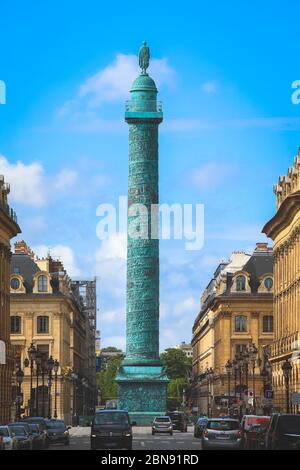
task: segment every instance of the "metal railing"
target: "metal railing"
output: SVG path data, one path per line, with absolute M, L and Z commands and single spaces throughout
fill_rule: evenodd
M 162 112 L 163 110 L 162 101 L 152 100 L 127 100 L 125 103 L 125 111 L 128 112 Z
M 16 224 L 17 222 L 17 216 L 15 212 L 8 204 L 4 204 L 0 202 L 0 209 L 2 209 Z

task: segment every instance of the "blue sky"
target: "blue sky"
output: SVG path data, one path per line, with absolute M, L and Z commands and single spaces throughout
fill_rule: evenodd
M 161 246 L 161 349 L 190 339 L 193 320 L 200 306 L 200 295 L 219 261 L 228 257 L 233 250 L 252 251 L 256 241 L 265 240 L 259 231 L 276 210 L 272 187 L 280 174 L 286 174 L 300 143 L 300 107 L 291 103 L 292 82 L 300 78 L 298 44 L 300 4 L 296 1 L 224 1 L 148 2 L 144 6 L 139 2 L 59 1 L 21 1 L 2 3 L 0 19 L 0 79 L 5 81 L 7 89 L 7 105 L 0 105 L 0 171 L 12 185 L 11 203 L 17 211 L 24 238 L 41 255 L 49 250 L 61 257 L 73 276 L 99 276 L 99 325 L 103 345 L 124 345 L 125 323 L 125 237 L 121 234 L 102 243 L 96 237 L 96 207 L 102 203 L 114 203 L 127 192 L 127 127 L 123 120 L 127 92 L 136 72 L 136 55 L 141 42 L 147 39 L 153 58 L 149 72 L 157 82 L 164 107 L 164 121 L 160 129 L 160 202 L 205 203 L 205 245 L 200 252 L 187 252 L 182 242 L 162 241 Z

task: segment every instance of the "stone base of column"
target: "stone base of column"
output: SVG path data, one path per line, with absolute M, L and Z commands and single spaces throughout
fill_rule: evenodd
M 167 387 L 169 380 L 161 366 L 129 365 L 123 365 L 120 369 L 116 379 L 118 386 L 118 408 L 129 412 L 132 422 L 136 422 L 137 425 L 150 425 L 156 416 L 160 416 L 165 414 L 167 410 Z

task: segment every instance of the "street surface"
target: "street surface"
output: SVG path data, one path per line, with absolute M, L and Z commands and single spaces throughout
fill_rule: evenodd
M 175 430 L 172 436 L 160 434 L 152 436 L 150 427 L 137 427 L 133 428 L 134 433 L 133 446 L 133 450 L 201 450 L 201 439 L 195 439 L 193 435 L 193 428 L 192 426 L 188 428 L 188 433 L 182 433 Z M 70 446 L 65 446 L 60 444 L 52 445 L 50 446 L 50 450 L 90 450 L 90 427 L 78 427 L 70 429 Z

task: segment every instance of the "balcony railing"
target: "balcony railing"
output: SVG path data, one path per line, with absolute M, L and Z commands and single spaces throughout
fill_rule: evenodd
M 8 204 L 4 204 L 0 202 L 0 209 L 2 209 L 16 224 L 17 222 L 17 216 L 15 212 Z
M 161 113 L 163 110 L 162 102 L 161 101 L 151 100 L 129 100 L 125 102 L 125 111 L 128 112 L 157 112 Z

